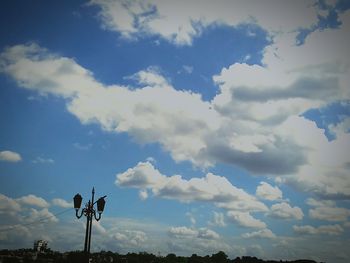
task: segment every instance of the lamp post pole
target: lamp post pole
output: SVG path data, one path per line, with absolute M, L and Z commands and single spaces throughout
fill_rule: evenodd
M 92 192 L 92 198 L 86 203 L 84 208 L 81 211 L 79 215 L 79 210 L 81 206 L 82 201 L 82 197 L 79 193 L 75 195 L 73 199 L 74 201 L 74 207 L 76 211 L 76 216 L 79 220 L 83 215 L 87 217 L 86 226 L 85 240 L 84 247 L 84 252 L 87 262 L 89 262 L 89 259 L 91 240 L 92 220 L 94 217 L 97 222 L 101 219 L 101 215 L 103 212 L 105 204 L 105 201 L 106 195 L 100 198 L 96 201 L 94 201 L 94 199 L 95 191 L 93 187 Z M 97 209 L 96 211 L 94 207 L 95 204 L 97 204 Z M 97 210 L 98 216 L 96 216 L 96 212 Z

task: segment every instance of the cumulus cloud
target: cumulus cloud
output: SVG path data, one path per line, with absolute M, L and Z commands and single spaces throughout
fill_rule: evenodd
M 22 158 L 20 154 L 12 151 L 4 150 L 6 151 L 1 151 L 0 154 L 0 161 L 13 162 L 18 162 L 22 160 Z
M 309 214 L 310 218 L 315 219 L 329 221 L 347 221 L 347 220 L 350 215 L 350 210 L 345 208 L 335 207 L 317 207 L 309 210 Z
M 272 217 L 280 219 L 286 219 L 290 220 L 292 219 L 297 220 L 301 220 L 302 219 L 304 215 L 302 211 L 299 207 L 291 207 L 288 203 L 284 202 L 282 203 L 280 203 L 272 205 L 269 213 L 268 214 Z
M 27 220 L 28 223 L 39 222 L 44 222 L 42 221 L 49 222 L 57 222 L 59 221 L 57 217 L 53 214 L 46 208 L 39 210 L 32 208 L 30 208 L 29 212 L 29 216 Z
M 243 234 L 242 237 L 247 238 L 267 238 L 271 239 L 276 237 L 276 236 L 271 230 L 267 229 L 263 229 L 254 232 L 248 233 Z
M 1 211 L 10 212 L 17 212 L 21 210 L 21 206 L 17 201 L 2 194 L 0 194 L 0 209 Z
M 147 241 L 147 237 L 146 233 L 142 231 L 132 230 L 124 230 L 126 231 L 121 231 L 114 234 L 113 236 L 116 241 L 121 242 L 120 246 L 125 247 L 137 247 L 141 245 L 143 243 Z
M 173 227 L 169 229 L 169 234 L 178 238 L 187 237 L 197 237 L 198 235 L 198 231 L 184 226 L 180 226 L 182 227 Z
M 188 254 L 194 251 L 201 254 L 213 252 L 217 252 L 219 248 L 228 251 L 229 247 L 225 242 L 221 239 L 219 234 L 212 230 L 207 228 L 189 228 L 185 226 L 181 226 L 179 227 L 172 227 L 168 230 L 168 234 L 170 237 L 170 241 L 168 242 L 168 246 L 170 251 L 179 251 L 179 253 L 184 253 Z
M 56 206 L 58 206 L 64 208 L 73 208 L 73 203 L 60 198 L 55 198 L 53 199 L 52 200 L 52 204 Z
M 259 186 L 258 186 L 256 190 L 256 194 L 259 198 L 271 201 L 278 200 L 282 199 L 282 191 L 276 186 L 274 187 L 269 184 L 265 182 L 261 182 Z
M 253 217 L 247 212 L 241 212 L 233 211 L 229 211 L 227 214 L 227 218 L 232 222 L 242 227 L 255 228 L 266 228 L 266 224 L 262 221 Z
M 224 177 L 208 173 L 205 177 L 199 178 L 192 178 L 188 180 L 184 179 L 179 175 L 169 176 L 162 175 L 150 162 L 140 162 L 135 167 L 131 168 L 124 172 L 116 175 L 116 185 L 123 187 L 132 187 L 142 189 L 150 189 L 154 195 L 159 197 L 178 200 L 184 202 L 196 202 L 194 201 L 210 202 L 220 207 L 232 210 L 247 211 L 267 211 L 267 207 L 253 196 L 238 188 L 233 185 Z
M 314 25 L 318 22 L 318 13 L 317 6 L 314 1 L 309 1 L 292 3 L 286 2 L 272 1 L 262 4 L 243 1 L 221 1 L 217 2 L 205 1 L 186 1 L 186 4 L 182 3 L 175 3 L 171 1 L 159 1 L 155 0 L 147 1 L 135 1 L 126 3 L 121 1 L 91 0 L 89 4 L 98 6 L 100 8 L 99 15 L 103 28 L 113 31 L 118 31 L 124 38 L 137 38 L 144 35 L 157 35 L 177 45 L 190 45 L 195 37 L 200 35 L 203 30 L 210 25 L 221 24 L 232 26 L 237 26 L 241 24 L 258 24 L 263 28 L 273 34 L 277 32 L 288 32 L 303 28 L 308 28 Z M 277 16 L 271 14 L 280 14 L 283 19 Z
M 231 119 L 233 125 L 242 120 L 249 121 L 256 135 L 270 139 L 265 141 L 271 144 L 277 145 L 276 138 L 289 139 L 288 143 L 294 146 L 293 152 L 298 154 L 301 159 L 294 159 L 292 154 L 283 155 L 283 160 L 296 160 L 281 168 L 287 176 L 283 177 L 282 182 L 290 184 L 300 190 L 315 194 L 324 198 L 337 198 L 348 199 L 350 186 L 347 177 L 346 165 L 349 161 L 349 157 L 346 153 L 350 142 L 346 120 L 339 126 L 339 130 L 346 131 L 336 133 L 337 127 L 331 127 L 337 135 L 335 140 L 329 141 L 325 135 L 324 130 L 317 127 L 315 123 L 301 116 L 305 112 L 312 108 L 321 108 L 332 103 L 349 99 L 349 58 L 346 47 L 350 44 L 346 33 L 349 29 L 349 10 L 341 17 L 342 24 L 339 28 L 316 31 L 307 36 L 303 45 L 295 45 L 295 33 L 283 34 L 275 37 L 273 44 L 265 47 L 262 65 L 250 65 L 243 63 L 236 63 L 222 70 L 213 80 L 219 85 L 221 91 L 214 99 L 212 103 L 217 111 Z M 264 143 L 246 145 L 246 151 L 250 151 L 267 153 Z M 273 137 L 270 130 L 274 127 Z
M 38 197 L 32 194 L 29 194 L 29 195 L 21 197 L 15 200 L 19 203 L 24 205 L 35 206 L 43 208 L 45 208 L 49 207 L 49 203 L 44 199 L 40 197 Z
M 306 203 L 311 206 L 313 207 L 313 208 L 309 210 L 309 214 L 310 218 L 314 219 L 337 222 L 336 221 L 342 222 L 347 221 L 349 216 L 350 216 L 350 210 L 346 208 L 337 207 L 336 202 L 329 200 L 317 200 L 312 198 L 308 198 Z
M 338 224 L 334 225 L 323 225 L 318 227 L 314 227 L 309 225 L 299 226 L 294 225 L 293 227 L 294 231 L 298 234 L 305 235 L 320 235 L 324 234 L 329 235 L 339 235 L 344 232 L 343 228 L 339 225 Z
M 307 204 L 310 206 L 314 207 L 335 206 L 335 201 L 331 200 L 321 200 L 312 198 L 308 198 L 306 201 L 306 205 Z
M 25 247 L 29 243 L 36 239 L 45 237 L 46 240 L 51 240 L 47 234 L 48 229 L 57 225 L 58 219 L 47 207 L 48 203 L 44 199 L 31 195 L 26 196 L 16 199 L 0 194 L 0 240 L 3 246 L 9 248 Z M 57 232 L 56 228 L 53 233 Z
M 237 166 L 255 174 L 279 175 L 279 182 L 286 183 L 304 191 L 326 198 L 349 199 L 350 186 L 347 167 L 350 162 L 347 150 L 350 146 L 350 134 L 338 132 L 335 140 L 329 141 L 322 130 L 314 122 L 302 117 L 303 113 L 312 108 L 319 108 L 349 97 L 349 67 L 348 46 L 349 12 L 345 12 L 340 18 L 342 23 L 338 28 L 312 32 L 301 46 L 295 44 L 296 32 L 276 34 L 271 45 L 266 47 L 263 53 L 262 65 L 251 65 L 243 63 L 236 63 L 222 70 L 214 79 L 220 90 L 212 101 L 204 101 L 199 94 L 174 88 L 154 67 L 135 74 L 134 79 L 138 81 L 138 87 L 128 87 L 117 85 L 104 85 L 94 78 L 93 73 L 79 65 L 75 60 L 53 54 L 36 44 L 18 45 L 7 48 L 0 54 L 0 71 L 9 75 L 22 87 L 43 94 L 51 94 L 65 99 L 68 111 L 75 115 L 83 124 L 97 123 L 105 130 L 111 132 L 126 132 L 138 143 L 157 143 L 177 161 L 188 161 L 204 169 L 219 163 L 226 163 Z M 128 6 L 116 1 L 115 6 L 124 10 L 131 21 L 150 8 L 155 12 L 164 13 L 168 4 L 143 4 L 135 1 Z M 315 14 L 313 22 L 301 19 L 297 23 L 312 25 L 318 18 L 313 5 L 293 4 L 275 4 L 291 15 L 291 10 L 311 10 Z M 109 13 L 111 2 L 95 1 L 101 8 L 101 15 L 108 26 L 116 25 L 113 16 Z M 175 38 L 181 43 L 190 43 L 191 22 L 187 31 L 182 27 L 184 35 L 163 34 L 157 33 L 168 39 Z M 173 199 L 171 189 L 148 186 L 157 195 Z M 123 32 L 130 36 L 139 31 L 127 22 Z M 256 22 L 269 28 L 268 18 L 255 14 Z M 183 183 L 181 176 L 172 176 L 169 180 L 165 178 L 169 185 Z M 236 209 L 237 203 L 218 202 L 223 208 Z M 145 21 L 147 30 L 159 20 L 153 18 Z M 214 4 L 210 13 L 217 8 L 225 6 Z M 260 8 L 248 6 L 260 13 Z M 186 6 L 187 12 L 194 11 Z M 217 19 L 207 20 L 209 24 Z M 185 195 L 182 200 L 191 199 Z M 203 196 L 199 200 L 208 198 Z

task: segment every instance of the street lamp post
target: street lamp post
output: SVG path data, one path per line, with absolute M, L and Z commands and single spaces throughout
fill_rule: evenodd
M 88 261 L 89 257 L 87 256 L 90 254 L 91 234 L 92 224 L 92 220 L 94 217 L 97 222 L 101 219 L 101 215 L 103 212 L 105 204 L 105 201 L 106 195 L 100 198 L 96 201 L 94 203 L 94 197 L 95 191 L 93 187 L 92 192 L 92 198 L 85 204 L 85 208 L 82 209 L 79 216 L 79 210 L 81 206 L 82 201 L 82 197 L 79 193 L 75 195 L 73 199 L 74 201 L 74 207 L 76 212 L 76 216 L 79 220 L 83 215 L 87 217 L 86 229 L 85 238 L 84 249 L 84 253 Z M 94 207 L 95 204 L 97 204 L 97 210 L 98 216 L 96 215 L 96 211 Z

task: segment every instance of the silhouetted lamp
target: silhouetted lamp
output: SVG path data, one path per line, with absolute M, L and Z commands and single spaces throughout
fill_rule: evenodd
M 105 196 L 100 198 L 97 200 L 97 210 L 99 214 L 102 214 L 104 210 L 105 204 L 105 200 L 103 199 L 107 196 Z
M 73 199 L 74 201 L 74 206 L 75 210 L 79 210 L 81 206 L 82 200 L 82 198 L 80 194 L 76 194 Z
M 81 211 L 79 215 L 79 212 L 83 198 L 80 194 L 76 194 L 73 199 L 74 201 L 74 207 L 76 211 L 76 216 L 79 220 L 83 215 L 87 218 L 85 239 L 84 250 L 86 254 L 86 261 L 89 262 L 89 258 L 91 239 L 92 220 L 94 217 L 97 222 L 101 219 L 101 214 L 103 213 L 106 201 L 105 202 L 106 195 L 100 198 L 96 201 L 94 203 L 94 197 L 95 191 L 93 187 L 92 192 L 92 197 Z M 97 204 L 97 210 L 98 216 L 96 216 L 96 211 L 94 207 L 95 204 Z

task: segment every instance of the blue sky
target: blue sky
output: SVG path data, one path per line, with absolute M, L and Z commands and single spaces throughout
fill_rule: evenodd
M 349 44 L 350 11 L 348 1 L 270 1 L 255 3 L 244 1 L 109 1 L 89 1 L 37 2 L 9 1 L 1 2 L 0 15 L 0 118 L 2 125 L 0 131 L 0 248 L 30 247 L 34 239 L 45 238 L 53 250 L 83 249 L 84 221 L 75 218 L 71 199 L 78 192 L 88 201 L 93 185 L 98 196 L 107 195 L 106 210 L 101 221 L 94 224 L 92 250 L 110 250 L 122 253 L 144 251 L 155 253 L 187 255 L 194 253 L 204 255 L 223 250 L 231 257 L 249 255 L 271 259 L 290 259 L 307 258 L 330 262 L 349 262 L 350 255 L 346 247 L 349 242 L 350 193 L 349 164 L 350 129 Z

